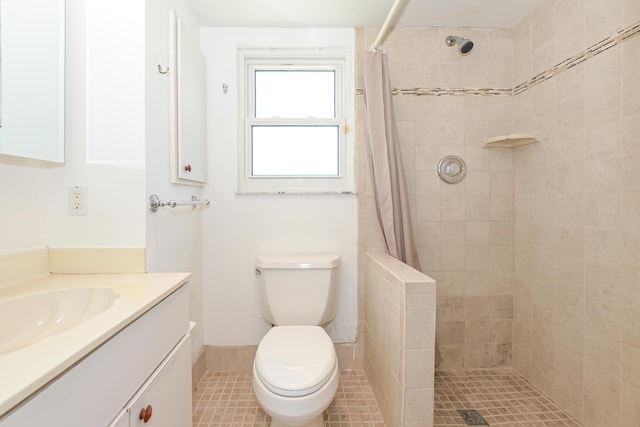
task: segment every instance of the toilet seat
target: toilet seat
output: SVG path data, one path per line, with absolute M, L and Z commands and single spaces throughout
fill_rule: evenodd
M 327 383 L 337 369 L 337 360 L 333 343 L 324 330 L 318 326 L 276 326 L 271 329 L 260 342 L 256 354 L 254 366 L 257 376 L 268 390 L 280 396 L 293 397 L 305 396 L 314 393 Z

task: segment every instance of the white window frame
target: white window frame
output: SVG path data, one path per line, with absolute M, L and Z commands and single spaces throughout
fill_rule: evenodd
M 242 48 L 238 50 L 239 89 L 238 194 L 355 194 L 354 139 L 353 127 L 355 114 L 355 86 L 353 52 L 351 48 L 305 48 L 289 49 L 267 48 Z M 339 126 L 339 167 L 337 176 L 302 177 L 280 176 L 252 176 L 251 157 L 251 128 L 256 125 L 324 125 Z M 333 70 L 336 74 L 336 118 L 324 118 L 286 119 L 280 118 L 255 118 L 254 113 L 254 71 L 259 70 Z

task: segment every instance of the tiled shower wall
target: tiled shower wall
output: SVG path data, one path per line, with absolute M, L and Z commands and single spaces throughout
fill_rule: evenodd
M 364 368 L 381 410 L 387 427 L 428 427 L 433 425 L 434 405 L 434 368 L 435 304 L 435 284 L 432 278 L 428 277 L 385 253 L 368 252 L 365 257 L 366 303 L 366 320 L 364 334 L 365 347 Z
M 419 255 L 423 272 L 437 280 L 437 337 L 443 356 L 442 368 L 484 367 L 511 365 L 513 290 L 513 150 L 508 148 L 486 149 L 482 147 L 484 137 L 508 134 L 515 131 L 512 110 L 514 106 L 512 96 L 430 96 L 396 95 L 394 102 L 409 190 Z M 512 88 L 512 32 L 499 30 L 444 29 L 396 29 L 386 43 L 392 86 L 399 88 Z M 364 122 L 364 96 L 358 96 L 358 143 L 360 240 L 361 250 L 384 248 L 378 225 L 368 167 Z M 439 159 L 448 154 L 458 155 L 466 161 L 468 172 L 463 182 L 453 185 L 441 182 L 436 172 Z M 358 88 L 362 88 L 362 56 L 377 35 L 377 28 L 358 31 Z M 476 45 L 470 55 L 461 57 L 455 47 L 446 47 L 445 38 L 452 34 L 471 38 Z M 360 314 L 364 312 L 364 295 L 361 290 Z M 361 256 L 360 266 L 366 265 Z
M 635 36 L 514 97 L 515 128 L 519 131 L 536 131 L 542 142 L 514 149 L 515 197 L 515 278 L 513 366 L 587 426 L 637 426 L 640 415 L 640 36 Z M 514 77 L 520 82 L 580 52 L 611 35 L 640 21 L 640 0 L 556 0 L 549 2 L 521 23 L 514 33 Z
M 595 56 L 584 50 L 640 22 L 639 0 L 551 0 L 523 21 L 512 33 L 492 30 L 444 29 L 396 30 L 387 44 L 393 88 L 519 88 L 515 96 L 394 96 L 423 271 L 438 280 L 437 334 L 444 357 L 443 367 L 477 367 L 509 364 L 512 353 L 515 367 L 587 426 L 635 426 L 640 416 L 640 233 L 640 36 L 631 37 Z M 383 248 L 368 175 L 364 133 L 364 98 L 358 97 L 359 197 L 361 253 L 367 248 Z M 434 172 L 439 156 L 456 153 L 465 159 L 470 171 L 463 184 L 452 186 L 439 182 Z M 482 137 L 528 131 L 537 133 L 540 143 L 513 149 L 482 149 Z M 469 56 L 460 58 L 455 49 L 444 46 L 444 38 L 451 33 L 473 38 L 477 45 Z M 577 65 L 523 91 L 519 85 L 573 57 Z M 365 52 L 378 31 L 362 30 L 358 33 L 359 52 Z M 361 291 L 361 314 L 365 294 Z

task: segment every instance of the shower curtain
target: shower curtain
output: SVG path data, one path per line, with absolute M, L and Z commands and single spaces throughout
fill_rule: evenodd
M 368 51 L 365 57 L 364 72 L 364 85 L 366 108 L 366 124 L 368 135 L 369 159 L 372 172 L 375 198 L 378 218 L 389 254 L 420 271 L 420 266 L 412 236 L 409 202 L 393 106 L 386 54 L 380 48 L 375 51 Z
M 366 123 L 369 152 L 369 158 L 372 174 L 378 219 L 382 230 L 388 253 L 394 257 L 420 271 L 420 265 L 412 235 L 409 201 L 393 107 L 393 103 L 386 54 L 381 48 L 366 53 L 364 61 L 364 87 L 366 107 Z M 436 343 L 435 350 L 436 367 L 440 362 L 440 353 Z

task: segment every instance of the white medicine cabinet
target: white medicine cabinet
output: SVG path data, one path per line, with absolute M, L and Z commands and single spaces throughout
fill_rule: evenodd
M 170 12 L 170 102 L 172 183 L 203 186 L 207 177 L 206 168 L 206 65 L 204 56 L 199 48 L 198 40 L 189 30 L 174 10 Z
M 0 44 L 0 161 L 35 166 L 55 166 L 64 163 L 65 21 L 65 0 L 0 0 Z

